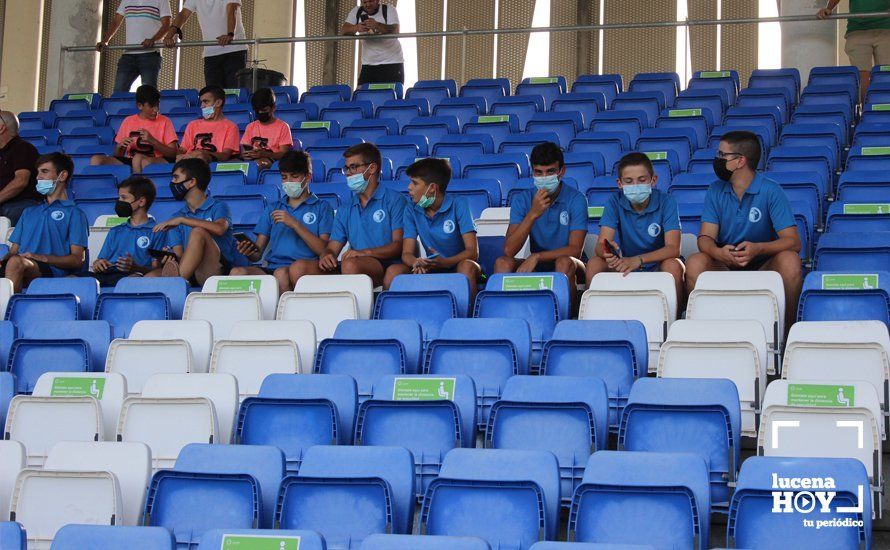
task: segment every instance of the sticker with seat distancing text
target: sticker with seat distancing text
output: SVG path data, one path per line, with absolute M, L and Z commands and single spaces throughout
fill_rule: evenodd
M 879 276 L 876 272 L 872 274 L 822 274 L 821 286 L 822 290 L 872 290 L 878 288 L 879 280 Z
M 217 163 L 216 168 L 217 171 L 240 171 L 247 175 L 249 170 L 249 164 L 245 162 L 246 163 Z
M 854 387 L 847 385 L 798 384 L 789 384 L 787 392 L 787 405 L 814 407 L 855 407 L 855 400 Z
M 104 227 L 109 228 L 116 227 L 123 224 L 127 222 L 129 218 L 123 217 L 113 216 L 106 218 Z
M 222 538 L 220 550 L 299 550 L 301 540 L 301 536 L 281 536 L 259 535 L 231 535 L 225 534 Z
M 456 379 L 454 378 L 433 378 L 425 377 L 423 378 L 395 378 L 393 388 L 393 394 L 392 399 L 395 401 L 409 401 L 454 400 Z
M 530 84 L 551 84 L 558 83 L 558 77 L 532 77 L 528 80 Z
M 307 129 L 324 128 L 330 130 L 330 121 L 303 121 L 299 124 L 301 129 Z
M 700 78 L 723 78 L 730 77 L 731 75 L 730 71 L 702 71 L 699 75 Z
M 503 276 L 501 291 L 521 291 L 544 290 L 553 290 L 554 279 L 552 275 L 546 275 L 542 276 L 532 275 L 527 276 L 519 275 Z
M 843 205 L 843 214 L 859 215 L 860 214 L 890 214 L 890 204 L 886 203 L 872 203 L 852 204 L 848 203 Z
M 53 380 L 50 392 L 50 396 L 55 397 L 93 397 L 101 401 L 104 392 L 105 378 L 75 377 L 56 377 Z
M 602 217 L 604 212 L 604 206 L 588 206 L 588 218 L 592 218 L 597 219 Z
M 370 83 L 368 86 L 368 90 L 392 90 L 396 89 L 395 83 Z
M 246 292 L 259 293 L 260 291 L 262 280 L 260 279 L 218 279 L 217 284 L 216 293 L 241 293 Z
M 653 161 L 662 160 L 667 160 L 667 151 L 659 151 L 657 152 L 643 152 L 649 159 Z
M 694 117 L 702 115 L 702 110 L 698 108 L 694 108 L 692 109 L 673 109 L 669 110 L 668 115 L 670 117 Z
M 509 122 L 509 115 L 485 115 L 483 116 L 479 116 L 477 120 L 480 123 L 494 123 Z

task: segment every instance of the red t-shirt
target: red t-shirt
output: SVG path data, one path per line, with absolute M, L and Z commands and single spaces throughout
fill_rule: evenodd
M 245 150 L 258 149 L 262 149 L 274 152 L 278 152 L 281 146 L 289 145 L 293 147 L 293 139 L 291 134 L 291 130 L 288 124 L 282 120 L 278 119 L 268 124 L 263 124 L 258 121 L 251 122 L 246 128 L 240 144 L 245 145 Z
M 239 131 L 237 125 L 228 119 L 213 121 L 199 119 L 189 123 L 183 136 L 182 145 L 186 153 L 196 150 L 212 152 L 220 152 L 227 150 L 237 155 L 239 149 Z
M 154 120 L 142 118 L 137 114 L 128 117 L 123 121 L 116 137 L 116 141 L 119 145 L 128 137 L 136 138 L 139 134 L 139 130 L 145 129 L 151 135 L 161 143 L 168 145 L 179 140 L 178 139 L 170 119 L 163 115 L 158 115 Z M 128 148 L 126 154 L 130 157 L 137 153 L 161 158 L 161 153 L 157 152 L 150 144 L 140 140 L 134 140 Z

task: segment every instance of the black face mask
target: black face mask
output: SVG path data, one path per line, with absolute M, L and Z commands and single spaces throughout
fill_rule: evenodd
M 271 119 L 271 113 L 269 112 L 255 112 L 256 120 L 262 123 L 268 123 Z
M 118 200 L 115 205 L 115 211 L 116 215 L 120 217 L 124 217 L 128 218 L 132 216 L 134 210 L 132 204 L 126 201 Z
M 173 196 L 175 200 L 179 201 L 183 201 L 188 191 L 183 182 L 170 181 L 170 189 Z
M 719 179 L 723 181 L 729 181 L 733 173 L 734 172 L 727 168 L 727 159 L 718 157 L 714 159 L 712 164 L 714 172 Z

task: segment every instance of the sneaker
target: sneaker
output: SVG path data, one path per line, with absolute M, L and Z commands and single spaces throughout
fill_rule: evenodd
M 180 275 L 179 265 L 177 261 L 171 258 L 163 264 L 161 275 L 164 277 L 179 277 Z

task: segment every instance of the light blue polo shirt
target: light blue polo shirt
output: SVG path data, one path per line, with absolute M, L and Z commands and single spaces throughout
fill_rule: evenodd
M 531 252 L 536 252 L 554 250 L 568 246 L 570 232 L 580 230 L 587 232 L 588 215 L 587 210 L 587 203 L 585 195 L 568 185 L 561 183 L 558 194 L 552 204 L 533 225 L 530 235 Z M 517 224 L 521 223 L 530 210 L 537 189 L 533 188 L 518 193 L 512 201 L 509 224 Z
M 113 228 L 109 231 L 98 258 L 107 260 L 114 265 L 121 258 L 129 254 L 137 265 L 146 267 L 151 265 L 152 259 L 149 254 L 148 249 L 163 249 L 167 244 L 166 235 L 162 232 L 154 233 L 153 228 L 156 224 L 155 220 L 150 218 L 146 223 L 134 227 L 129 221 Z
M 422 243 L 428 254 L 437 253 L 442 257 L 451 257 L 461 253 L 466 249 L 462 238 L 464 234 L 477 232 L 466 197 L 446 195 L 441 206 L 430 218 L 424 209 L 414 204 L 406 210 L 404 235 L 405 239 L 415 239 L 419 236 Z
M 223 201 L 218 201 L 211 197 L 207 197 L 205 201 L 192 213 L 187 204 L 173 216 L 176 217 L 183 217 L 211 222 L 225 218 L 228 222 L 228 229 L 222 237 L 213 237 L 220 250 L 222 257 L 231 263 L 233 261 L 236 245 L 233 233 L 230 207 Z M 182 224 L 168 231 L 167 245 L 171 247 L 178 245 L 185 247 L 187 245 L 192 227 Z
M 668 231 L 681 230 L 677 203 L 673 197 L 654 188 L 644 212 L 636 212 L 628 199 L 620 191 L 609 198 L 599 223 L 600 227 L 608 227 L 615 230 L 624 256 L 631 257 L 637 256 L 663 248 L 665 244 L 665 235 Z
M 289 265 L 298 259 L 317 259 L 318 257 L 295 231 L 281 223 L 273 223 L 271 216 L 274 211 L 283 210 L 300 222 L 312 233 L 317 236 L 331 233 L 333 224 L 333 209 L 328 203 L 319 199 L 315 194 L 310 193 L 309 197 L 295 208 L 291 207 L 285 199 L 266 207 L 253 232 L 270 237 L 266 260 L 269 268 L 275 269 Z
M 10 242 L 19 244 L 19 253 L 28 253 L 59 256 L 65 256 L 71 253 L 70 246 L 88 247 L 88 223 L 86 215 L 72 200 L 58 200 L 50 204 L 45 202 L 25 209 L 10 238 Z M 64 276 L 80 272 L 82 267 L 68 271 L 51 266 L 54 276 Z
M 797 225 L 787 197 L 778 183 L 757 173 L 740 202 L 735 194 L 730 183 L 719 181 L 711 184 L 706 195 L 701 221 L 719 225 L 717 242 L 717 246 L 735 245 L 745 241 L 760 243 L 778 240 L 778 231 Z
M 397 192 L 386 188 L 379 184 L 366 206 L 362 208 L 358 195 L 353 194 L 349 203 L 340 207 L 336 213 L 331 240 L 341 243 L 349 242 L 351 248 L 357 250 L 364 250 L 389 245 L 392 241 L 392 232 L 399 229 L 404 229 L 404 212 L 406 205 L 405 199 Z

